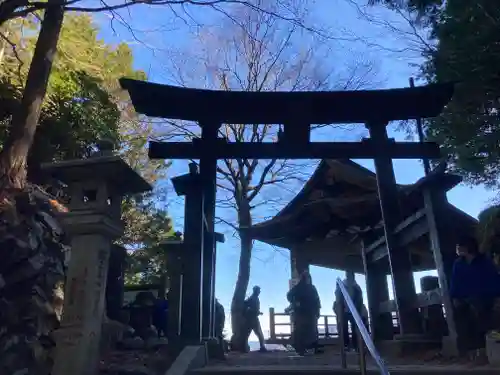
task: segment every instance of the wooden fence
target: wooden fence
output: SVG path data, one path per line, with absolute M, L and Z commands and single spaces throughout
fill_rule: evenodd
M 290 341 L 292 328 L 292 322 L 291 324 L 290 314 L 286 313 L 276 312 L 272 306 L 269 310 L 269 339 L 265 341 L 270 344 L 286 344 Z M 338 334 L 337 319 L 335 315 L 320 315 L 318 322 L 318 330 L 320 342 L 325 345 L 333 345 L 338 343 L 339 334 Z M 399 328 L 397 315 L 393 312 L 392 316 L 395 333 L 399 333 Z M 283 327 L 285 327 L 286 332 L 281 332 Z M 286 320 L 284 321 L 277 321 L 277 318 L 281 320 Z

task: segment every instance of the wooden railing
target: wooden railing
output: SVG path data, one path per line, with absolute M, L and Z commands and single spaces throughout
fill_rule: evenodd
M 290 314 L 282 312 L 276 312 L 272 306 L 269 310 L 269 336 L 268 343 L 278 343 L 287 341 L 291 338 L 292 325 L 290 317 Z M 319 315 L 318 324 L 319 340 L 336 341 L 339 336 L 339 329 L 337 326 L 337 319 L 336 315 Z M 399 333 L 399 322 L 396 314 L 392 312 L 392 317 L 395 333 Z M 288 327 L 287 332 L 276 332 L 278 327 Z M 287 321 L 277 321 L 277 318 L 283 318 Z M 335 326 L 335 330 L 331 328 Z M 281 331 L 281 328 L 277 330 Z
M 291 336 L 292 324 L 290 318 L 290 314 L 282 312 L 276 312 L 274 308 L 269 308 L 269 317 L 270 337 L 268 341 L 271 343 L 276 343 L 282 341 L 288 341 Z M 318 325 L 319 339 L 329 341 L 338 339 L 337 320 L 336 315 L 321 315 L 318 319 Z M 278 327 L 288 327 L 287 332 L 276 332 Z M 281 318 L 287 321 L 281 321 L 277 322 L 275 318 Z

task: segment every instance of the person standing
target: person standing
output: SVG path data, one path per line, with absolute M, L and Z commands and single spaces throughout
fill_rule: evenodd
M 343 333 L 343 342 L 346 349 L 348 350 L 352 349 L 358 351 L 358 345 L 356 323 L 353 316 L 343 298 L 344 298 L 339 288 L 337 286 L 335 293 L 335 300 L 334 309 L 337 317 L 340 317 L 340 311 L 338 311 L 339 307 L 342 306 L 342 301 L 344 308 L 344 318 L 342 323 Z M 346 271 L 346 277 L 343 282 L 351 298 L 358 313 L 361 315 L 364 306 L 363 299 L 362 289 L 356 281 L 354 272 L 350 271 Z M 351 327 L 351 334 L 349 334 L 349 324 Z
M 153 312 L 153 324 L 157 330 L 158 337 L 167 337 L 168 323 L 168 309 L 169 305 L 167 300 L 166 295 L 164 295 L 156 299 Z
M 494 264 L 498 272 L 500 273 L 500 250 L 495 249 L 491 254 L 493 261 Z
M 224 337 L 224 331 L 225 321 L 226 317 L 224 308 L 218 299 L 215 299 L 215 307 L 214 326 L 215 324 L 214 332 L 215 336 L 219 341 L 219 346 L 222 350 L 222 353 L 228 353 L 228 345 Z
M 363 304 L 361 312 L 361 317 L 364 325 L 367 331 L 370 332 L 369 321 L 369 314 L 365 304 Z
M 248 338 L 252 331 L 254 332 L 257 337 L 259 341 L 260 348 L 259 352 L 265 352 L 267 351 L 263 334 L 260 323 L 259 316 L 262 315 L 260 308 L 260 301 L 259 297 L 262 289 L 258 286 L 254 286 L 253 291 L 251 296 L 245 300 L 244 305 L 245 317 L 244 317 L 247 325 L 246 342 L 248 342 Z
M 476 239 L 465 235 L 457 241 L 456 250 L 458 257 L 454 262 L 450 284 L 450 296 L 454 305 L 457 322 L 457 327 L 460 349 L 468 352 L 474 358 L 482 357 L 481 352 L 485 347 L 486 341 L 485 336 L 491 328 L 493 310 L 496 300 L 500 295 L 500 276 L 492 260 L 485 255 L 480 253 Z
M 304 271 L 301 275 L 298 283 L 287 293 L 287 298 L 291 305 L 293 313 L 294 330 L 292 335 L 295 349 L 298 355 L 304 355 L 308 349 L 313 349 L 318 353 L 320 349 L 318 342 L 318 333 L 317 322 L 320 315 L 321 304 L 317 290 L 313 284 L 309 272 Z
M 225 312 L 224 308 L 218 299 L 215 299 L 215 319 L 214 317 L 215 325 L 215 335 L 219 340 L 223 341 L 224 337 L 224 332 L 223 334 L 225 323 Z

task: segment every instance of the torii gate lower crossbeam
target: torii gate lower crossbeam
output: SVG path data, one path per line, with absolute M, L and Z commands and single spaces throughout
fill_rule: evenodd
M 217 160 L 237 158 L 315 159 L 320 158 L 361 158 L 374 159 L 381 207 L 391 271 L 393 277 L 396 306 L 402 334 L 419 333 L 420 327 L 414 302 L 416 295 L 408 252 L 398 249 L 393 238 L 394 229 L 400 218 L 400 211 L 392 162 L 392 158 L 439 158 L 438 145 L 426 143 L 398 143 L 388 138 L 386 126 L 389 121 L 437 116 L 453 94 L 453 85 L 433 85 L 415 88 L 388 90 L 349 92 L 297 93 L 248 93 L 185 89 L 171 86 L 146 83 L 127 79 L 121 81 L 122 86 L 128 90 L 137 111 L 145 115 L 175 119 L 196 120 L 202 129 L 201 138 L 189 143 L 158 143 L 153 141 L 150 145 L 150 157 L 165 159 L 199 159 L 204 204 L 203 212 L 207 220 L 207 231 L 214 234 L 215 193 Z M 218 130 L 223 123 L 256 124 L 284 124 L 284 133 L 276 144 L 230 143 L 218 138 Z M 342 123 L 363 122 L 370 132 L 370 139 L 361 142 L 345 143 L 313 143 L 309 141 L 311 124 Z M 210 328 L 202 328 L 204 334 L 213 334 L 213 296 L 215 245 L 213 238 L 208 237 L 204 242 L 203 271 L 207 271 L 202 278 L 208 286 L 200 287 L 199 293 L 203 296 L 203 325 L 207 324 Z M 264 110 L 252 104 L 263 106 Z

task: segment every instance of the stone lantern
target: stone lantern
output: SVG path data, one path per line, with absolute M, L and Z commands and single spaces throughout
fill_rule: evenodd
M 60 329 L 55 332 L 57 346 L 54 366 L 52 375 L 85 375 L 97 373 L 101 330 L 105 308 L 105 294 L 108 265 L 113 240 L 123 235 L 123 225 L 120 219 L 122 198 L 127 194 L 136 194 L 150 190 L 151 186 L 141 177 L 121 158 L 112 154 L 110 147 L 102 147 L 100 152 L 88 159 L 74 160 L 44 165 L 44 170 L 53 177 L 67 184 L 70 194 L 69 212 L 60 216 L 61 223 L 71 240 L 71 252 L 68 268 L 63 315 Z

